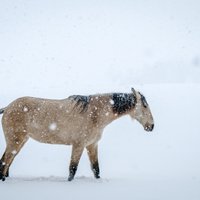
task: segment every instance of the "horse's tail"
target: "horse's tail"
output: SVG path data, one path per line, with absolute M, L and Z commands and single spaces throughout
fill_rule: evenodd
M 5 108 L 1 108 L 3 109 L 0 109 L 0 114 L 3 114 L 5 110 Z

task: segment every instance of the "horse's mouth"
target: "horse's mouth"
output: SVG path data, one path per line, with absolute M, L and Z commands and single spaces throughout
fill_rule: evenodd
M 150 124 L 152 125 L 146 125 L 144 129 L 146 130 L 144 131 L 151 132 L 149 131 L 153 131 L 154 127 L 154 124 Z

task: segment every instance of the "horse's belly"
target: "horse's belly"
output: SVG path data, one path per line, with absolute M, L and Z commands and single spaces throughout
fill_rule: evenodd
M 40 134 L 32 133 L 28 133 L 29 137 L 30 137 L 35 140 L 42 143 L 53 144 L 70 144 L 70 143 L 61 139 L 59 139 L 61 138 L 55 135 L 51 135 L 47 133 Z
M 72 128 L 68 127 L 69 128 L 65 127 L 65 128 L 60 125 L 52 124 L 47 128 L 44 127 L 44 126 L 37 124 L 39 126 L 33 127 L 33 126 L 29 128 L 27 132 L 28 132 L 29 137 L 34 138 L 32 139 L 39 141 L 37 142 L 52 144 L 64 144 L 69 145 L 73 144 L 77 142 L 84 142 L 85 135 L 87 138 L 87 134 L 83 133 L 82 134 L 81 128 L 77 129 Z

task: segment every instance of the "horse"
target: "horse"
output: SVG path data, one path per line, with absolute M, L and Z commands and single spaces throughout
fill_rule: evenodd
M 45 99 L 30 97 L 22 97 L 15 100 L 6 107 L 1 109 L 0 110 L 0 114 L 3 114 L 2 119 L 2 126 L 6 142 L 6 149 L 0 161 L 0 180 L 4 181 L 9 175 L 9 169 L 15 157 L 20 151 L 29 138 L 31 138 L 42 143 L 55 144 L 72 145 L 72 150 L 69 171 L 68 181 L 73 180 L 76 173 L 79 162 L 84 149 L 86 148 L 91 165 L 92 170 L 95 178 L 100 178 L 100 172 L 98 158 L 98 143 L 103 133 L 104 128 L 114 120 L 125 115 L 130 115 L 132 119 L 136 119 L 144 128 L 145 131 L 152 131 L 154 127 L 154 120 L 149 106 L 144 96 L 133 88 L 131 88 L 131 93 L 114 93 L 98 94 L 86 96 L 78 95 L 69 96 L 68 98 L 60 100 Z

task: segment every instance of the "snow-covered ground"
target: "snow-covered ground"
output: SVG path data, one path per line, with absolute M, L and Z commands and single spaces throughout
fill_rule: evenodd
M 0 0 L 0 107 L 4 107 L 14 99 L 25 95 L 50 98 L 64 98 L 73 94 L 89 94 L 105 92 L 129 92 L 132 86 L 141 91 L 146 97 L 155 119 L 155 130 L 151 133 L 145 132 L 140 124 L 126 116 L 112 123 L 105 129 L 103 137 L 99 145 L 99 155 L 101 174 L 101 180 L 95 180 L 91 173 L 86 152 L 82 156 L 75 180 L 67 183 L 68 167 L 71 150 L 70 146 L 49 145 L 43 144 L 30 140 L 16 158 L 10 170 L 10 177 L 4 182 L 0 182 L 1 199 L 64 199 L 142 199 L 165 199 L 200 200 L 200 136 L 199 132 L 200 90 L 200 55 L 199 51 L 200 43 L 200 3 L 194 0 L 144 1 L 94 1 L 43 1 L 8 1 Z M 4 153 L 5 143 L 2 130 L 0 127 L 0 154 Z

